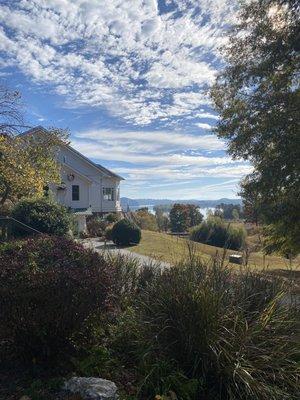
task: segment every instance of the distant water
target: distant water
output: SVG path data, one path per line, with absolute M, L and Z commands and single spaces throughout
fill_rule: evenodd
M 155 214 L 154 207 L 156 206 L 152 205 L 145 205 L 141 206 L 130 206 L 130 211 L 136 211 L 141 208 L 148 208 L 149 212 L 153 214 Z M 215 208 L 211 207 L 209 208 L 200 208 L 200 211 L 203 215 L 205 219 L 210 209 L 213 213 L 214 212 Z

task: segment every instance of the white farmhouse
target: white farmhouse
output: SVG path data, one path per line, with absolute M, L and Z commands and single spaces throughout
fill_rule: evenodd
M 100 165 L 95 163 L 73 148 L 68 145 L 63 145 L 59 150 L 57 155 L 58 161 L 61 166 L 61 185 L 49 185 L 57 202 L 71 209 L 77 214 L 89 215 L 93 213 L 102 214 L 121 211 L 120 198 L 120 181 L 125 179 Z M 45 129 L 39 126 L 23 133 L 23 134 L 33 134 Z

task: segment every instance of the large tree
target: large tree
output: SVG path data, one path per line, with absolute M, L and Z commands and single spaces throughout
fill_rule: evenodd
M 169 214 L 170 220 L 170 224 L 172 232 L 184 232 L 188 230 L 188 228 L 192 227 L 201 223 L 203 219 L 203 215 L 200 212 L 199 208 L 192 204 L 183 204 L 175 203 L 172 207 Z
M 221 118 L 216 130 L 219 137 L 228 139 L 228 151 L 233 157 L 248 160 L 254 165 L 254 171 L 242 184 L 242 191 L 248 204 L 252 200 L 247 198 L 255 192 L 255 206 L 261 222 L 269 226 L 268 230 L 275 239 L 269 249 L 295 253 L 300 252 L 300 97 L 299 80 L 300 48 L 300 4 L 293 0 L 257 0 L 244 3 L 241 8 L 237 24 L 233 27 L 228 45 L 225 51 L 226 66 L 219 76 L 212 90 L 212 98 Z
M 60 144 L 66 140 L 65 132 L 55 129 L 51 129 L 48 131 L 40 131 L 33 134 L 14 136 L 4 135 L 0 135 L 0 204 L 4 204 L 8 200 L 14 202 L 24 197 L 38 197 L 43 195 L 43 191 L 45 186 L 50 183 L 60 183 L 60 172 L 58 163 L 56 161 L 56 153 Z
M 20 92 L 11 90 L 3 86 L 0 86 L 0 205 L 2 205 L 8 200 L 13 202 L 18 200 L 23 197 L 34 197 L 42 195 L 44 187 L 49 183 L 59 183 L 60 179 L 59 165 L 57 164 L 55 154 L 62 142 L 66 142 L 67 136 L 67 132 L 54 128 L 48 130 L 40 130 L 31 134 L 23 135 L 19 133 L 30 126 L 25 125 L 23 119 L 21 96 Z

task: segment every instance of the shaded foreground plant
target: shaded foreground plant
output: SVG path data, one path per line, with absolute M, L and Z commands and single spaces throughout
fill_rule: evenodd
M 108 308 L 111 265 L 100 255 L 84 248 L 80 244 L 68 239 L 56 237 L 42 236 L 34 239 L 29 239 L 0 246 L 0 356 L 5 350 L 11 358 L 31 362 L 41 363 L 46 366 L 59 359 L 68 360 L 68 356 L 73 350 L 72 337 L 81 330 L 89 317 L 94 313 L 105 313 Z
M 12 211 L 12 217 L 25 224 L 37 230 L 42 233 L 60 236 L 66 235 L 72 226 L 72 217 L 67 208 L 50 200 L 47 198 L 41 198 L 39 199 L 25 199 L 16 204 Z M 15 237 L 24 237 L 24 231 L 15 227 L 14 232 Z
M 276 280 L 268 280 L 261 276 L 248 271 L 236 274 L 219 265 L 216 261 L 209 267 L 195 261 L 184 265 L 179 265 L 156 276 L 140 296 L 138 307 L 138 317 L 141 324 L 142 338 L 149 349 L 146 356 L 149 360 L 165 359 L 174 360 L 186 377 L 200 379 L 201 384 L 196 398 L 231 399 L 290 399 L 296 397 L 297 383 L 296 379 L 297 373 L 296 357 L 298 350 L 296 332 L 297 325 L 296 312 L 291 306 L 283 304 L 284 287 Z
M 156 394 L 175 396 L 179 399 L 204 399 L 208 400 L 259 399 L 266 400 L 297 399 L 299 347 L 297 343 L 297 310 L 283 302 L 284 290 L 283 284 L 278 279 L 267 279 L 261 274 L 256 274 L 249 271 L 234 273 L 220 265 L 216 259 L 211 265 L 204 265 L 195 259 L 162 272 L 154 270 L 141 289 L 137 284 L 130 314 L 125 310 L 127 324 L 121 316 L 113 328 L 113 337 L 110 344 L 115 356 L 127 360 L 128 367 L 135 366 L 137 377 L 138 399 L 152 399 Z
M 64 376 L 71 372 L 88 376 L 97 376 L 114 380 L 123 391 L 132 398 L 144 400 L 160 395 L 167 399 L 198 400 L 291 400 L 297 398 L 299 369 L 297 363 L 299 356 L 298 311 L 285 299 L 285 287 L 281 280 L 245 270 L 234 272 L 222 265 L 222 260 L 214 259 L 211 263 L 201 262 L 190 250 L 190 257 L 172 268 L 163 270 L 156 265 L 139 266 L 138 262 L 123 256 L 100 255 L 85 249 L 77 243 L 66 239 L 46 236 L 0 246 L 0 352 L 5 347 L 11 351 L 11 355 L 31 362 L 34 357 L 38 363 L 48 366 L 54 364 L 62 368 Z

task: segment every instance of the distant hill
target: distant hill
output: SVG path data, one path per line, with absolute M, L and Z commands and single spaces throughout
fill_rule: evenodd
M 159 199 L 153 199 L 149 198 L 143 199 L 133 199 L 125 197 L 121 197 L 121 205 L 124 210 L 127 206 L 132 207 L 142 207 L 152 205 L 152 206 L 161 205 L 171 205 L 175 203 L 188 204 L 193 204 L 197 205 L 202 208 L 214 207 L 221 203 L 228 204 L 242 204 L 242 199 L 234 199 L 222 198 L 215 200 L 198 200 L 194 199 L 186 200 L 181 200 Z

